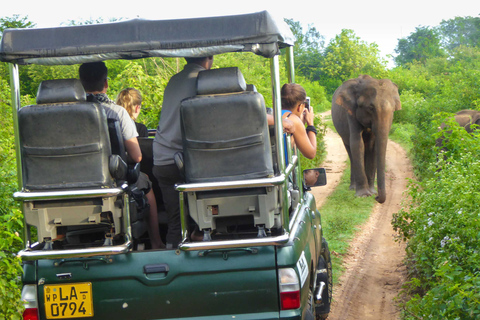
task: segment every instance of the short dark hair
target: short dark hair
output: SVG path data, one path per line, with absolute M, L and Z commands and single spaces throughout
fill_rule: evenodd
M 303 103 L 306 98 L 306 92 L 304 88 L 300 85 L 293 83 L 284 84 L 281 90 L 281 99 L 282 109 L 288 110 L 292 110 L 296 107 L 298 103 Z
M 108 70 L 104 62 L 100 60 L 100 62 L 85 63 L 80 66 L 79 71 L 79 76 L 83 86 L 84 86 L 85 91 L 90 92 L 102 91 L 105 85 L 105 81 L 108 75 Z

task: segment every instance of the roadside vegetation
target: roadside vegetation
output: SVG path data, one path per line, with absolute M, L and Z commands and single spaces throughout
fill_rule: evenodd
M 356 36 L 353 30 L 344 30 L 327 44 L 320 32 L 311 26 L 304 28 L 299 22 L 287 20 L 297 38 L 295 52 L 296 82 L 305 87 L 317 113 L 328 110 L 333 92 L 345 80 L 366 74 L 379 78 L 389 78 L 398 85 L 403 109 L 396 112 L 391 137 L 407 149 L 413 163 L 417 180 L 412 182 L 409 191 L 412 200 L 395 216 L 393 224 L 407 245 L 407 264 L 410 277 L 404 293 L 403 319 L 477 319 L 480 315 L 480 258 L 478 250 L 480 243 L 480 221 L 478 201 L 480 197 L 480 146 L 478 134 L 470 135 L 450 121 L 449 152 L 440 156 L 434 147 L 439 125 L 455 112 L 464 109 L 480 110 L 480 17 L 457 17 L 434 27 L 421 27 L 405 38 L 399 40 L 395 58 L 396 67 L 388 70 L 386 61 L 380 57 L 377 45 L 366 43 Z M 19 300 L 21 266 L 16 254 L 22 247 L 22 217 L 18 206 L 12 199 L 12 193 L 17 190 L 16 167 L 11 110 L 8 65 L 0 63 L 0 275 L 0 319 L 20 319 L 22 304 Z M 139 120 L 151 128 L 156 128 L 163 99 L 163 90 L 171 76 L 183 68 L 183 59 L 157 59 L 122 61 L 108 61 L 110 82 L 109 95 L 113 98 L 124 87 L 140 88 L 144 97 L 143 112 Z M 331 249 L 339 254 L 333 259 L 341 259 L 357 226 L 367 219 L 374 202 L 373 198 L 358 199 L 348 190 L 347 173 L 344 181 L 324 209 L 324 227 Z M 253 83 L 266 99 L 266 106 L 272 105 L 268 61 L 252 54 L 229 54 L 215 58 L 214 67 L 239 66 L 248 83 Z M 77 77 L 77 66 L 48 67 L 20 66 L 23 105 L 33 103 L 39 83 L 47 79 Z M 313 161 L 301 160 L 303 168 L 319 166 L 326 151 L 322 142 L 325 124 L 317 121 L 319 152 Z M 8 27 L 35 27 L 26 17 L 13 16 L 0 18 L 0 32 Z M 69 22 L 75 24 L 96 23 L 101 21 Z M 286 75 L 281 74 L 281 82 L 286 83 Z M 345 212 L 345 202 L 352 211 Z M 334 261 L 335 266 L 340 266 L 340 260 Z

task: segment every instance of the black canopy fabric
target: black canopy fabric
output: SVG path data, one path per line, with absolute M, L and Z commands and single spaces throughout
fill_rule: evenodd
M 227 52 L 248 51 L 266 57 L 272 57 L 279 53 L 279 49 L 294 45 L 294 37 L 286 22 L 274 18 L 266 11 L 256 13 L 230 16 L 171 20 L 149 20 L 137 19 L 115 23 L 62 27 L 50 28 L 16 29 L 6 29 L 3 33 L 0 49 L 0 61 L 21 64 L 63 65 L 114 59 L 132 59 L 148 57 L 196 57 L 213 55 Z

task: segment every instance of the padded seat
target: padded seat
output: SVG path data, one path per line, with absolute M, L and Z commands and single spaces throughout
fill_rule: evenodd
M 109 171 L 109 157 L 111 153 L 105 112 L 100 105 L 90 102 L 86 102 L 86 94 L 80 81 L 75 79 L 43 81 L 40 85 L 37 96 L 37 104 L 21 108 L 18 113 L 22 156 L 24 190 L 35 191 L 113 187 L 114 181 Z
M 184 151 L 185 173 L 186 183 L 203 182 L 226 181 L 261 178 L 273 176 L 273 168 L 269 134 L 264 100 L 262 95 L 254 91 L 246 91 L 247 84 L 238 68 L 225 68 L 203 71 L 199 73 L 197 83 L 197 96 L 183 101 L 181 107 L 181 117 Z
M 181 120 L 183 144 L 183 154 L 186 183 L 211 183 L 268 178 L 274 176 L 270 139 L 263 96 L 254 90 L 248 91 L 244 78 L 238 68 L 226 68 L 203 71 L 198 74 L 196 96 L 182 101 L 181 108 Z M 218 189 L 214 192 L 187 192 L 189 214 L 202 230 L 215 230 L 225 232 L 236 228 L 239 223 L 264 228 L 270 228 L 281 225 L 279 211 L 277 205 L 278 190 L 274 187 L 247 188 L 228 190 Z
M 92 230 L 102 226 L 114 234 L 125 232 L 123 224 L 124 204 L 125 193 L 118 187 L 112 174 L 121 181 L 125 180 L 126 165 L 118 155 L 112 155 L 106 114 L 102 106 L 97 103 L 87 101 L 84 88 L 78 79 L 44 80 L 39 87 L 37 95 L 37 104 L 21 108 L 18 113 L 20 140 L 20 147 L 22 154 L 23 194 L 35 193 L 33 200 L 22 200 L 26 223 L 37 228 L 39 242 L 51 240 L 57 238 L 57 229 L 68 230 L 69 226 L 84 227 L 92 226 Z M 110 195 L 98 196 L 90 195 L 103 190 L 114 190 Z

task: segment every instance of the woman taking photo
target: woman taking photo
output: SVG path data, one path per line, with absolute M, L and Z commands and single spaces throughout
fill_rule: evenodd
M 316 154 L 316 136 L 317 132 L 314 126 L 314 115 L 313 108 L 309 106 L 306 108 L 307 100 L 306 90 L 300 85 L 292 83 L 284 84 L 281 90 L 282 114 L 283 119 L 287 118 L 293 122 L 294 128 L 292 143 L 296 146 L 305 157 L 312 160 Z M 308 127 L 304 127 L 306 123 Z

